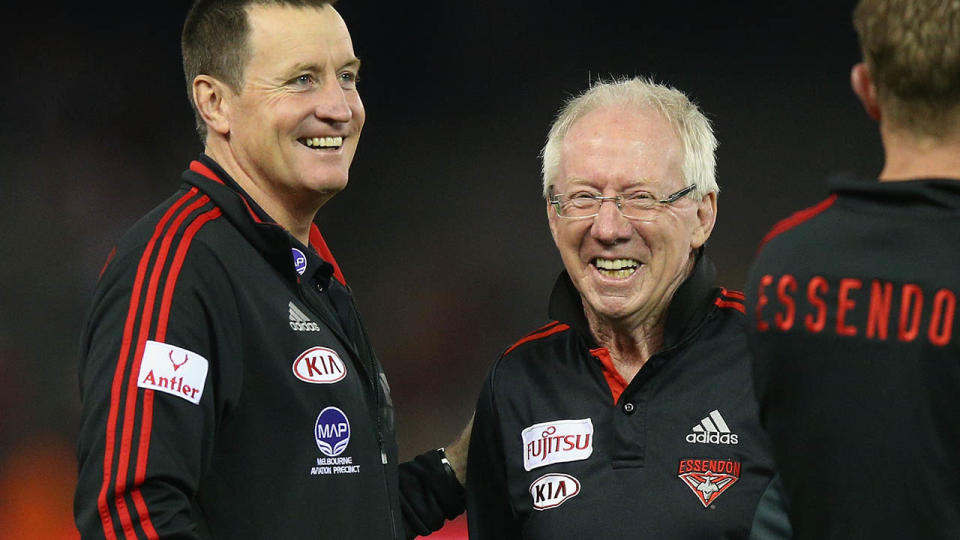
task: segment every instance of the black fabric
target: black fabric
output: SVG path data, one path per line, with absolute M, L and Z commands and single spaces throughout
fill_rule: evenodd
M 402 463 L 399 468 L 401 496 L 401 506 L 403 513 L 406 537 L 426 536 L 442 527 L 445 521 L 456 517 L 463 513 L 465 506 L 465 489 L 442 462 L 443 453 L 439 450 L 433 450 L 420 455 L 410 461 Z
M 956 248 L 960 232 L 960 181 L 948 179 L 877 182 L 842 177 L 831 179 L 829 199 L 776 225 L 751 268 L 746 292 L 750 315 L 749 334 L 755 384 L 763 424 L 769 432 L 789 502 L 795 537 L 799 539 L 960 539 L 960 469 L 955 461 L 960 443 L 960 402 L 955 397 L 960 384 L 960 318 L 956 314 L 956 298 L 960 291 L 960 253 Z
M 742 303 L 738 294 L 713 288 L 714 268 L 701 254 L 691 275 L 678 290 L 668 312 L 665 345 L 649 359 L 615 402 L 605 377 L 596 346 L 584 319 L 580 295 L 564 273 L 557 282 L 550 303 L 550 312 L 557 320 L 529 334 L 496 360 L 480 393 L 469 450 L 467 490 L 468 523 L 472 540 L 619 538 L 658 539 L 748 539 L 760 500 L 774 472 L 768 444 L 758 422 L 749 376 Z M 556 433 L 564 419 L 591 431 L 590 456 L 555 462 L 528 462 L 531 454 L 544 451 L 538 434 L 525 446 L 523 433 Z M 706 505 L 681 476 L 704 464 L 735 466 L 737 479 Z M 714 411 L 719 411 L 729 428 L 728 442 L 687 442 L 687 435 Z M 698 485 L 710 492 L 708 478 L 700 475 Z M 712 476 L 713 481 L 730 481 L 727 476 Z M 565 445 L 584 439 L 563 439 Z M 729 443 L 730 434 L 736 435 L 737 443 Z
M 219 179 L 186 170 L 180 190 L 126 232 L 99 281 L 81 337 L 80 357 L 81 423 L 78 448 L 80 468 L 75 500 L 76 521 L 83 539 L 148 537 L 196 539 L 404 538 L 404 527 L 400 502 L 394 417 L 389 389 L 348 288 L 331 277 L 331 265 L 270 220 L 210 158 L 200 158 Z M 408 517 L 436 526 L 435 515 L 448 515 L 463 503 L 441 490 L 415 507 Z M 446 475 L 424 467 L 411 469 L 423 486 L 443 485 Z M 310 260 L 302 277 L 295 270 L 291 249 L 298 245 Z M 206 366 L 206 374 L 186 375 L 194 366 Z M 334 416 L 321 422 L 324 411 Z

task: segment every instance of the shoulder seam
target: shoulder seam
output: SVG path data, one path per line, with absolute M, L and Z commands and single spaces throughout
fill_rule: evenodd
M 500 357 L 504 357 L 523 344 L 545 338 L 551 335 L 565 331 L 569 329 L 569 325 L 554 321 L 528 334 L 505 350 Z
M 833 205 L 837 198 L 837 194 L 832 194 L 827 198 L 813 206 L 807 208 L 796 212 L 792 215 L 780 221 L 773 226 L 762 239 L 757 249 L 757 253 L 770 241 L 777 236 L 786 232 L 815 217 Z

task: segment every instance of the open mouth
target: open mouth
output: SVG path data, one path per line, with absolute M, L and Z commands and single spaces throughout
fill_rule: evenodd
M 299 143 L 309 148 L 321 150 L 331 149 L 335 150 L 340 148 L 343 143 L 343 136 L 335 136 L 333 137 L 308 137 L 296 139 Z
M 609 259 L 595 258 L 590 262 L 597 270 L 602 275 L 613 278 L 627 278 L 636 272 L 639 268 L 641 264 L 638 260 L 622 258 L 618 259 Z

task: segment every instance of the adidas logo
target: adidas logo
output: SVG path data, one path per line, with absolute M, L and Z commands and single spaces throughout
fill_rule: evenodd
M 289 323 L 291 328 L 296 331 L 320 331 L 320 327 L 291 302 L 289 304 Z
M 693 426 L 692 432 L 686 436 L 686 442 L 691 443 L 733 444 L 738 444 L 738 435 L 731 432 L 728 426 L 721 415 L 718 410 L 713 410 L 707 417 L 703 418 L 699 424 Z

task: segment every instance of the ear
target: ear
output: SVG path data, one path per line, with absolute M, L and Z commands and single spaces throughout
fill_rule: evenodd
M 872 76 L 866 63 L 861 62 L 853 66 L 850 76 L 851 86 L 854 92 L 858 97 L 862 104 L 867 114 L 875 121 L 879 121 L 882 115 L 877 101 L 876 88 L 872 80 Z
M 194 103 L 196 107 L 207 126 L 208 132 L 217 133 L 224 136 L 230 132 L 230 109 L 233 92 L 227 85 L 217 79 L 207 75 L 199 75 L 194 79 L 192 87 Z
M 716 192 L 710 192 L 699 202 L 697 210 L 697 225 L 693 232 L 691 239 L 691 247 L 697 249 L 703 246 L 710 236 L 715 225 L 717 210 L 717 196 Z

